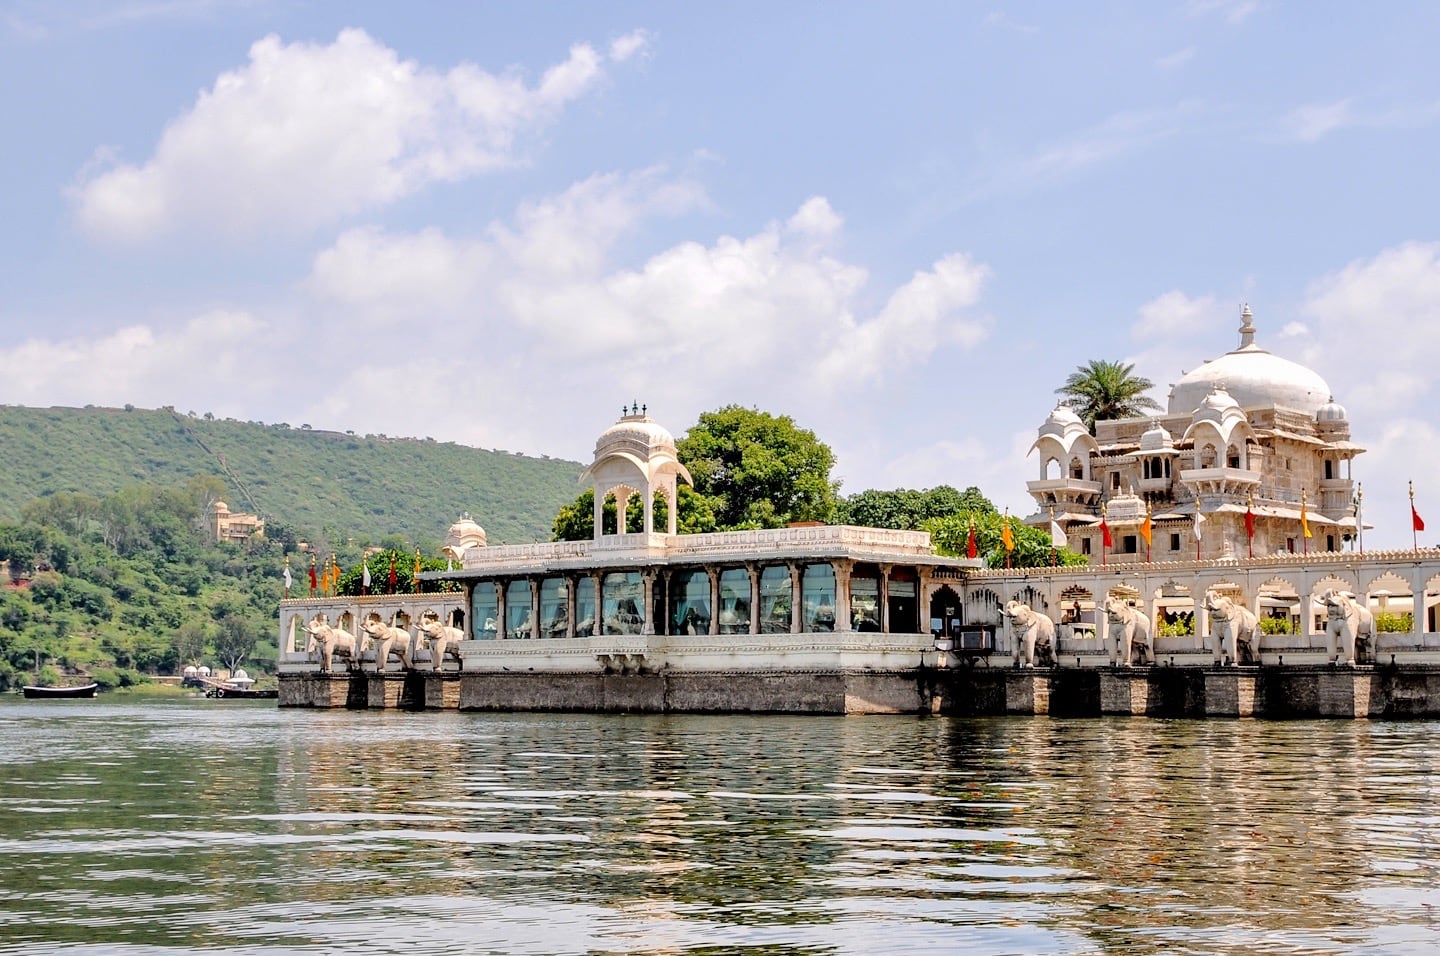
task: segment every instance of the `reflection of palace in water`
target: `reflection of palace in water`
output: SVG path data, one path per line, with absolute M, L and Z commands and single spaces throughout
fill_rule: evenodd
M 451 527 L 445 548 L 459 567 L 421 577 L 454 582 L 464 592 L 286 600 L 280 607 L 282 706 L 441 706 L 479 709 L 853 712 L 1047 711 L 1052 690 L 1074 712 L 1408 714 L 1440 712 L 1440 550 L 1365 553 L 1350 461 L 1363 450 L 1351 442 L 1348 418 L 1318 374 L 1259 348 L 1247 307 L 1237 349 L 1181 377 L 1161 418 L 1098 422 L 1093 437 L 1068 408 L 1057 408 L 1038 431 L 1041 477 L 1028 486 L 1041 509 L 1027 521 L 1056 529 L 1089 565 L 1002 571 L 935 554 L 926 532 L 821 525 L 690 535 L 676 534 L 677 482 L 689 480 L 670 433 L 635 405 L 600 436 L 581 482 L 595 490 L 591 540 L 493 547 L 468 515 Z M 306 632 L 341 640 L 335 676 L 322 674 Z M 394 662 L 377 662 L 366 636 L 385 626 L 399 629 Z M 638 532 L 606 523 L 606 503 L 622 516 L 634 499 L 642 518 Z M 452 627 L 453 651 L 432 662 L 427 644 L 432 631 Z M 347 638 L 361 649 L 346 657 Z

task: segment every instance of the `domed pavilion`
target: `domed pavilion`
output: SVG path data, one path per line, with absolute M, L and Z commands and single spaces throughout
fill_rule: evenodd
M 1027 522 L 1047 528 L 1052 519 L 1064 530 L 1072 549 L 1102 561 L 1104 522 L 1113 542 L 1108 554 L 1164 560 L 1234 557 L 1265 553 L 1340 550 L 1357 531 L 1351 463 L 1364 449 L 1352 443 L 1347 415 L 1320 374 L 1257 345 L 1253 315 L 1248 305 L 1242 310 L 1239 347 L 1183 375 L 1171 388 L 1164 416 L 1097 421 L 1092 437 L 1069 407 L 1058 406 L 1040 427 L 1031 451 L 1039 453 L 1039 477 L 1027 486 L 1039 509 Z M 1151 539 L 1148 547 L 1142 533 L 1148 522 Z

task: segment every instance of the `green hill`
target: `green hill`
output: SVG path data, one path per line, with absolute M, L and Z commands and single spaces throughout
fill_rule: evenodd
M 0 406 L 0 521 L 16 521 L 25 502 L 60 490 L 102 497 L 141 483 L 172 487 L 198 475 L 218 475 L 228 483 L 232 511 L 251 511 L 290 527 L 375 538 L 389 534 L 438 542 L 450 524 L 466 511 L 485 528 L 492 545 L 547 540 L 558 508 L 575 499 L 581 466 L 573 462 L 536 458 L 428 440 L 365 436 L 260 423 L 190 417 L 168 409 L 42 408 Z

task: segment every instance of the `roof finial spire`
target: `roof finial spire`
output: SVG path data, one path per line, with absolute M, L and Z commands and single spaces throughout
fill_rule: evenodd
M 1244 348 L 1253 345 L 1256 330 L 1253 324 L 1253 314 L 1248 303 L 1244 303 L 1241 314 L 1242 324 L 1239 330 L 1240 334 L 1240 347 Z

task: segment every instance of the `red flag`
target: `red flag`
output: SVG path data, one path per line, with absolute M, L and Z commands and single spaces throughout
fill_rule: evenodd
M 389 593 L 393 594 L 397 583 L 396 561 L 396 557 L 393 552 L 390 565 L 388 582 L 389 586 Z
M 1102 543 L 1105 548 L 1109 548 L 1113 547 L 1113 540 L 1111 531 L 1106 520 L 1102 517 L 1100 527 L 1102 534 Z
M 974 559 L 978 553 L 974 524 L 972 520 L 969 527 L 966 554 L 967 558 Z
M 316 567 L 313 562 L 309 569 L 309 583 L 312 596 L 318 586 L 318 580 Z
M 1245 514 L 1245 525 L 1247 537 L 1253 539 L 1255 532 L 1255 515 L 1247 504 L 1247 510 Z
M 1423 520 L 1416 510 L 1412 502 L 1412 529 L 1417 532 L 1425 530 L 1425 525 Z

